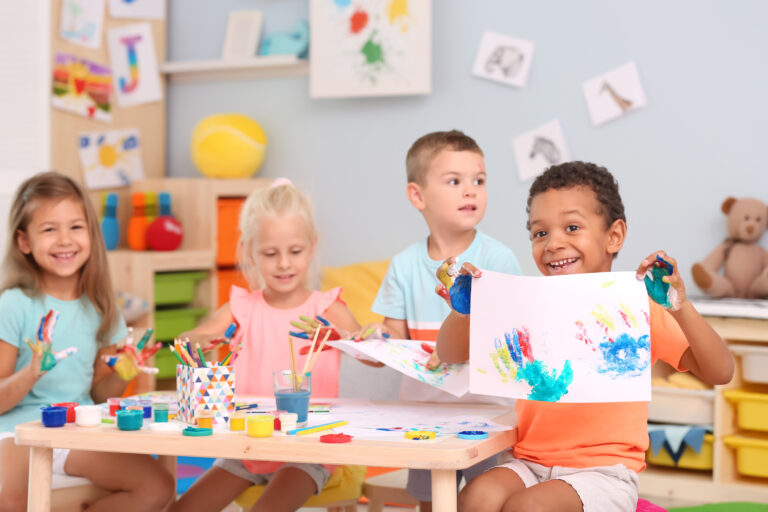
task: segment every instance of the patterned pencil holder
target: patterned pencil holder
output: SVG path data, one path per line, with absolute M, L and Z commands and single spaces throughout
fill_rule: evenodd
M 215 411 L 214 423 L 219 424 L 227 422 L 230 413 L 234 411 L 235 377 L 234 366 L 215 366 L 204 368 L 196 368 L 177 364 L 176 371 L 177 391 L 179 406 L 179 418 L 189 424 L 196 424 L 195 412 L 198 408 Z

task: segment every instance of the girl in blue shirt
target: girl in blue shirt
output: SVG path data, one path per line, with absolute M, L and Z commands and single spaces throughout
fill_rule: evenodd
M 107 367 L 100 356 L 116 353 L 115 346 L 126 334 L 126 327 L 118 311 L 108 271 L 106 251 L 94 209 L 81 188 L 72 179 L 50 171 L 30 178 L 17 191 L 11 208 L 0 298 L 0 510 L 26 510 L 29 448 L 14 444 L 13 429 L 17 424 L 39 419 L 41 406 L 57 402 L 76 401 L 82 404 L 105 401 L 107 397 L 122 395 L 127 383 Z M 55 449 L 52 471 L 86 478 L 112 493 L 91 503 L 82 504 L 87 511 L 160 510 L 170 501 L 174 491 L 174 478 L 150 455 L 61 450 Z M 40 318 L 49 310 L 59 311 L 59 317 L 51 337 L 53 353 L 71 346 L 78 348 L 76 354 L 61 361 L 47 372 L 41 369 L 41 356 L 24 343 L 27 338 L 34 340 Z

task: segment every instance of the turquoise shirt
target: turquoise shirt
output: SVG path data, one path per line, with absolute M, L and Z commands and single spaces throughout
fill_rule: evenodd
M 53 403 L 74 401 L 83 404 L 92 404 L 90 390 L 94 371 L 93 367 L 98 349 L 96 334 L 102 318 L 85 294 L 79 300 L 65 301 L 46 295 L 35 298 L 28 297 L 18 288 L 7 290 L 0 295 L 0 340 L 18 348 L 15 368 L 16 372 L 27 366 L 32 356 L 32 350 L 25 344 L 25 339 L 35 340 L 40 317 L 52 309 L 60 313 L 51 337 L 53 351 L 57 352 L 69 347 L 77 347 L 77 353 L 57 363 L 55 367 L 41 377 L 33 387 L 14 408 L 0 415 L 0 432 L 12 431 L 17 424 L 40 418 L 40 407 Z M 125 338 L 128 331 L 121 317 L 109 343 L 114 344 Z

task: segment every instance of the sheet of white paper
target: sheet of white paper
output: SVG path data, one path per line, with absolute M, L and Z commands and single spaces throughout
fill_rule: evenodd
M 514 138 L 513 145 L 520 180 L 524 181 L 536 177 L 550 166 L 571 160 L 571 158 L 560 123 L 556 119 Z
M 630 62 L 589 80 L 583 83 L 583 89 L 592 123 L 596 127 L 630 112 L 646 106 L 646 98 L 635 62 Z
M 86 185 L 90 189 L 118 188 L 128 186 L 133 182 L 144 178 L 139 137 L 139 130 L 131 129 L 81 134 L 79 141 L 79 154 Z
M 102 31 L 104 18 L 104 0 L 64 0 L 61 9 L 60 37 L 75 44 L 91 48 L 99 48 L 101 44 Z
M 114 89 L 120 106 L 125 107 L 162 100 L 162 91 L 151 28 L 149 23 L 139 23 L 119 27 L 108 30 L 108 43 L 110 59 L 112 67 Z
M 578 403 L 597 402 L 650 401 L 650 351 L 649 300 L 643 282 L 636 279 L 634 272 L 597 273 L 542 277 L 513 276 L 483 270 L 483 277 L 472 282 L 472 315 L 470 329 L 470 390 L 475 393 L 545 401 Z
M 380 362 L 406 375 L 422 382 L 436 387 L 458 397 L 463 396 L 469 389 L 468 369 L 466 364 L 453 365 L 441 364 L 436 370 L 428 370 L 425 366 L 431 353 L 423 349 L 423 344 L 434 349 L 434 342 L 428 342 L 416 340 L 406 340 L 388 339 L 386 340 L 367 340 L 359 342 L 348 340 L 338 340 L 327 344 L 358 358 L 363 356 Z
M 515 38 L 489 31 L 485 31 L 483 35 L 480 46 L 477 52 L 473 68 L 473 74 L 480 77 L 510 85 L 521 87 L 526 85 L 533 55 L 534 43 L 526 40 Z
M 109 0 L 110 14 L 112 18 L 156 19 L 165 19 L 165 0 Z

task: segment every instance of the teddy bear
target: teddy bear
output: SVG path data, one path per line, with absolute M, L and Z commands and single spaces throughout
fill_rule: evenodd
M 692 274 L 694 281 L 701 290 L 713 297 L 764 298 L 768 297 L 768 251 L 758 243 L 768 226 L 768 206 L 762 201 L 752 198 L 737 198 L 729 197 L 722 203 L 721 210 L 727 217 L 727 225 L 728 237 L 703 260 L 694 264 L 692 268 Z M 718 272 L 722 266 L 723 274 Z

